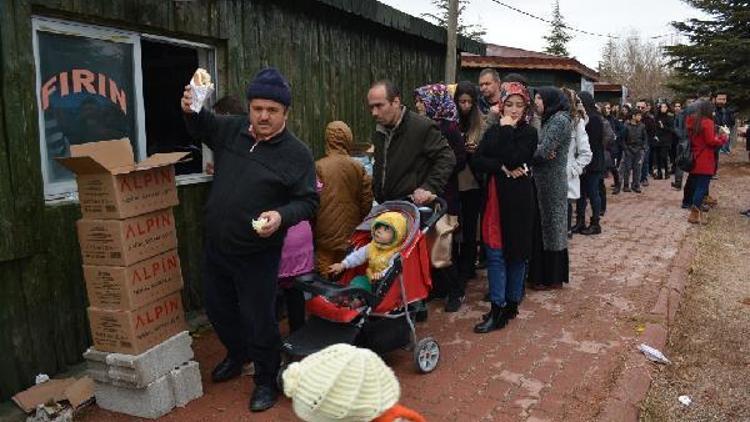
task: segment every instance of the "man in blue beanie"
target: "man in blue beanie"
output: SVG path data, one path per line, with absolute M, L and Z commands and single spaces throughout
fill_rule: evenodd
M 282 246 L 287 228 L 314 216 L 319 202 L 315 187 L 315 168 L 310 149 L 285 127 L 292 98 L 289 84 L 276 68 L 265 68 L 258 73 L 247 88 L 248 116 L 221 116 L 203 108 L 198 114 L 191 110 L 193 95 L 191 87 L 186 85 L 181 103 L 187 130 L 192 137 L 205 143 L 220 157 L 214 170 L 214 179 L 205 209 L 205 234 L 203 268 L 204 303 L 207 314 L 219 338 L 227 349 L 227 356 L 212 372 L 213 382 L 227 381 L 240 375 L 242 366 L 249 359 L 255 364 L 254 388 L 249 405 L 250 411 L 257 412 L 271 408 L 277 401 L 276 377 L 280 364 L 280 336 L 275 310 L 278 272 Z

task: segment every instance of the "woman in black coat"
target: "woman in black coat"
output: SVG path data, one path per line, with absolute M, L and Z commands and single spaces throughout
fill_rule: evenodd
M 676 136 L 674 120 L 670 113 L 669 105 L 666 103 L 660 103 L 656 116 L 656 132 L 657 140 L 655 144 L 655 159 L 657 170 L 655 179 L 669 179 L 669 175 L 668 162 L 673 142 Z
M 472 161 L 473 169 L 486 175 L 483 191 L 482 237 L 485 248 L 491 304 L 491 310 L 473 330 L 478 333 L 484 333 L 504 327 L 508 321 L 516 316 L 518 306 L 523 296 L 526 262 L 531 253 L 532 246 L 531 242 L 535 211 L 535 193 L 528 169 L 537 146 L 537 131 L 529 124 L 527 111 L 530 106 L 530 96 L 526 87 L 516 81 L 502 84 L 501 93 L 502 119 L 487 130 Z

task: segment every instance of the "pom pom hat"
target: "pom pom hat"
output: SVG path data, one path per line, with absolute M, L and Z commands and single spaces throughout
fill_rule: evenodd
M 299 362 L 292 363 L 283 374 L 284 394 L 293 399 L 293 408 L 296 415 L 306 422 L 356 422 L 371 421 L 397 404 L 400 394 L 400 386 L 393 372 L 377 354 L 367 349 L 358 348 L 348 344 L 335 344 L 311 355 Z

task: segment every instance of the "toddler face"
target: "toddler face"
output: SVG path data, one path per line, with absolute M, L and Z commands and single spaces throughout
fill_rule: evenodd
M 384 244 L 390 244 L 393 240 L 394 234 L 392 229 L 388 226 L 380 225 L 375 229 L 374 234 L 374 239 L 377 243 Z

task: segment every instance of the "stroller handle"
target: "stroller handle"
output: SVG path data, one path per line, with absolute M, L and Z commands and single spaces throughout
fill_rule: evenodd
M 428 220 L 424 224 L 424 231 L 426 232 L 436 224 L 438 220 L 444 216 L 447 212 L 447 201 L 443 198 L 436 196 L 431 205 L 432 207 L 432 214 Z

